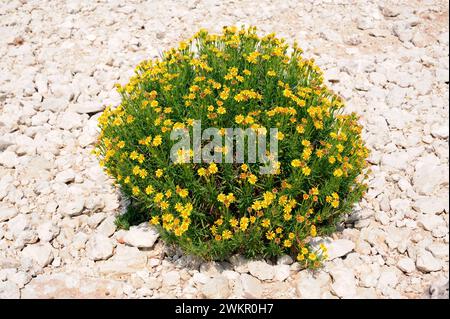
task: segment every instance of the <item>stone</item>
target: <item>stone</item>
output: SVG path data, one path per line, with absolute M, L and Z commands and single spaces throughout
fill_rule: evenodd
M 21 253 L 22 257 L 31 259 L 35 263 L 40 267 L 44 267 L 51 263 L 54 258 L 52 246 L 48 243 L 42 243 L 44 244 L 38 243 L 40 244 L 29 245 L 23 249 Z
M 17 287 L 21 289 L 27 284 L 31 281 L 32 278 L 30 274 L 26 272 L 22 271 L 19 271 L 7 277 L 9 278 L 8 279 L 12 281 L 13 283 L 17 285 Z
M 431 135 L 434 137 L 441 139 L 447 139 L 449 136 L 449 126 L 447 125 L 441 125 L 438 123 L 436 123 L 431 126 Z
M 15 168 L 18 164 L 18 158 L 16 154 L 14 152 L 10 151 L 4 151 L 0 153 L 0 165 L 5 167 L 8 168 Z
M 439 259 L 441 259 L 448 260 L 449 252 L 449 245 L 447 244 L 441 243 L 437 243 L 435 242 L 426 247 L 426 250 L 430 251 L 433 255 L 435 257 Z
M 94 234 L 88 241 L 86 247 L 87 255 L 91 260 L 96 261 L 101 260 L 105 260 L 109 258 L 113 255 L 114 251 L 114 246 L 110 238 L 101 234 Z
M 437 259 L 428 251 L 423 250 L 417 255 L 416 264 L 417 269 L 425 273 L 431 272 L 438 271 L 442 269 L 442 265 L 440 261 Z
M 0 281 L 0 299 L 17 299 L 21 297 L 20 289 L 17 285 L 10 281 Z
M 92 277 L 84 277 L 75 273 L 61 272 L 63 273 L 45 274 L 39 275 L 23 288 L 22 293 L 22 298 L 31 299 L 47 299 L 51 298 L 72 299 L 79 299 L 92 298 L 96 299 L 101 298 L 117 298 L 123 295 L 123 284 L 117 281 Z
M 0 222 L 4 222 L 9 220 L 17 216 L 18 213 L 16 209 L 12 207 L 2 206 L 4 205 L 0 206 Z
M 312 273 L 308 270 L 304 270 L 299 272 L 296 280 L 296 290 L 297 294 L 300 298 L 307 299 L 317 299 L 321 298 L 322 291 L 318 280 L 313 277 Z
M 164 273 L 160 276 L 162 276 L 162 282 L 163 286 L 176 286 L 179 284 L 180 280 L 180 276 L 178 272 L 176 271 L 171 271 Z
M 398 283 L 398 278 L 397 274 L 394 270 L 390 269 L 386 269 L 381 272 L 378 282 L 377 287 L 379 290 L 384 291 L 389 288 L 395 288 Z
M 201 284 L 205 284 L 210 281 L 210 277 L 202 273 L 198 273 L 197 271 L 192 277 L 192 278 L 195 283 Z
M 328 260 L 332 260 L 337 258 L 342 257 L 353 251 L 355 247 L 355 243 L 349 240 L 345 239 L 337 239 L 339 240 L 335 240 L 328 244 L 324 243 L 327 248 L 328 254 Z
M 55 178 L 56 181 L 60 183 L 69 183 L 74 181 L 75 179 L 75 173 L 74 171 L 70 169 L 71 170 L 66 170 L 58 173 Z
M 442 225 L 444 225 L 444 220 L 439 216 L 432 214 L 428 215 L 422 215 L 416 219 L 418 220 L 417 224 L 423 227 L 425 230 L 432 231 Z
M 101 261 L 97 262 L 97 267 L 100 273 L 104 274 L 115 275 L 119 276 L 134 273 L 141 270 L 146 268 L 147 262 L 147 256 L 137 248 L 123 245 L 118 245 L 115 250 L 114 255 L 106 261 Z
M 439 159 L 433 155 L 427 155 L 427 156 L 420 158 L 415 166 L 415 171 L 413 175 L 413 181 L 414 187 L 417 192 L 422 195 L 428 195 L 432 193 L 439 187 L 443 185 L 448 185 L 448 167 L 441 165 Z
M 274 267 L 270 265 L 263 261 L 252 261 L 248 263 L 248 268 L 251 275 L 261 280 L 269 280 L 273 279 L 275 274 Z
M 224 299 L 229 297 L 230 293 L 229 280 L 225 277 L 223 276 L 219 276 L 208 280 L 208 282 L 202 286 L 200 290 L 203 295 L 207 298 L 214 299 Z
M 39 225 L 37 228 L 37 234 L 41 242 L 48 242 L 52 241 L 54 237 L 56 237 L 59 233 L 60 229 L 50 221 Z
M 335 267 L 330 270 L 330 274 L 332 278 L 333 282 L 331 288 L 332 293 L 341 298 L 354 298 L 356 295 L 356 280 L 353 271 L 350 269 Z
M 283 255 L 277 258 L 277 265 L 290 265 L 294 262 L 291 256 L 287 255 Z
M 242 274 L 240 275 L 240 279 L 242 286 L 242 297 L 245 298 L 257 299 L 262 298 L 263 292 L 263 288 L 261 282 L 256 278 L 250 275 L 246 274 Z
M 84 198 L 78 197 L 78 198 L 71 200 L 62 203 L 58 210 L 61 214 L 66 215 L 72 217 L 77 216 L 81 214 L 83 210 L 85 202 Z
M 426 214 L 435 214 L 440 213 L 447 209 L 448 209 L 448 199 L 435 197 L 430 197 L 422 196 L 415 199 L 415 200 L 412 206 L 415 210 L 421 213 Z
M 409 274 L 410 273 L 411 273 L 416 269 L 415 264 L 413 260 L 407 257 L 401 257 L 397 263 L 397 268 L 398 268 L 405 273 Z
M 249 260 L 248 260 L 244 257 L 241 255 L 234 255 L 230 257 L 230 261 L 233 266 L 235 271 L 241 273 L 246 273 L 249 271 L 248 266 Z
M 430 286 L 429 291 L 431 299 L 449 299 L 449 282 L 448 278 L 444 278 L 432 283 Z
M 102 103 L 88 102 L 84 102 L 82 103 L 78 103 L 71 106 L 70 109 L 75 112 L 82 114 L 94 114 L 102 111 L 105 109 L 105 105 L 100 104 Z
M 116 230 L 115 217 L 113 216 L 109 216 L 101 222 L 101 224 L 97 227 L 96 232 L 105 236 L 108 237 L 112 236 Z
M 155 228 L 151 226 L 146 222 L 141 224 L 137 226 L 132 226 L 129 231 L 127 231 L 123 238 L 124 242 L 129 245 L 134 247 L 141 248 L 152 248 L 159 236 L 159 234 Z
M 275 273 L 274 278 L 276 281 L 280 281 L 281 282 L 289 278 L 290 274 L 290 266 L 288 265 L 276 265 L 278 266 L 274 266 Z

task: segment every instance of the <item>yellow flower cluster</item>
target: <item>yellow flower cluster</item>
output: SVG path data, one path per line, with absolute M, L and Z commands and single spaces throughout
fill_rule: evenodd
M 135 74 L 125 86 L 116 85 L 123 101 L 116 107 L 107 107 L 98 120 L 101 131 L 95 151 L 106 172 L 115 179 L 123 192 L 142 208 L 143 216 L 160 229 L 166 240 L 176 243 L 188 252 L 214 259 L 223 259 L 239 251 L 251 256 L 261 255 L 272 256 L 288 253 L 308 267 L 317 267 L 326 256 L 326 247 L 314 248 L 310 245 L 311 238 L 328 234 L 333 231 L 333 226 L 362 196 L 366 188 L 363 183 L 368 153 L 363 141 L 357 114 L 342 114 L 343 100 L 324 85 L 322 72 L 313 60 L 302 57 L 302 50 L 294 43 L 291 51 L 285 40 L 271 34 L 259 37 L 255 27 L 246 28 L 225 27 L 221 35 L 211 34 L 202 29 L 192 37 L 164 53 L 161 59 L 143 61 L 136 67 Z M 201 120 L 203 127 L 216 127 L 223 138 L 226 128 L 252 129 L 259 134 L 266 135 L 270 128 L 277 128 L 278 154 L 265 153 L 275 174 L 262 174 L 259 163 L 193 163 L 194 147 L 177 151 L 178 160 L 171 163 L 169 153 L 174 142 L 170 134 L 177 129 L 192 134 L 196 120 Z M 234 150 L 222 145 L 213 149 L 222 156 L 235 155 Z

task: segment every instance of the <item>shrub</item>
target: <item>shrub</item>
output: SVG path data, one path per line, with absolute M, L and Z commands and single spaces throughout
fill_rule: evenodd
M 271 257 L 288 253 L 307 267 L 317 267 L 326 255 L 326 246 L 314 247 L 309 243 L 312 237 L 331 233 L 339 220 L 361 198 L 366 186 L 362 183 L 368 152 L 361 138 L 361 129 L 356 115 L 342 112 L 343 100 L 324 85 L 322 73 L 312 59 L 304 59 L 300 48 L 295 43 L 291 50 L 284 40 L 270 34 L 261 38 L 256 35 L 256 28 L 243 29 L 224 27 L 222 35 L 213 35 L 202 29 L 189 40 L 180 43 L 178 48 L 169 50 L 159 59 L 144 61 L 137 66 L 135 74 L 125 86 L 116 85 L 123 102 L 114 109 L 107 107 L 99 120 L 101 132 L 95 151 L 107 173 L 115 179 L 123 191 L 153 225 L 159 228 L 161 235 L 166 241 L 177 244 L 186 252 L 217 260 L 226 258 L 235 252 L 251 256 Z M 258 163 L 184 163 L 171 161 L 169 153 L 177 141 L 170 138 L 172 131 L 181 130 L 193 134 L 194 120 L 201 120 L 202 127 L 251 129 L 265 136 L 270 128 L 277 128 L 278 160 L 268 151 L 274 174 L 262 174 Z M 196 150 L 192 147 L 188 150 L 177 152 L 179 156 L 192 159 Z M 222 155 L 235 153 L 224 147 L 214 149 Z

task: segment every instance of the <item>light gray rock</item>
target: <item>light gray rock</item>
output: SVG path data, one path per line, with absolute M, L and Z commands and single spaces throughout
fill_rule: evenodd
M 200 288 L 201 292 L 206 298 L 215 299 L 219 299 L 228 298 L 230 294 L 230 288 L 229 281 L 226 277 L 222 276 L 220 276 L 207 280 L 209 281 Z
M 277 264 L 280 265 L 290 265 L 294 262 L 292 258 L 288 255 L 283 255 L 277 258 Z
M 433 214 L 440 213 L 447 209 L 448 209 L 448 198 L 430 197 L 422 196 L 417 198 L 414 202 L 412 207 L 417 211 L 424 214 Z
M 75 112 L 82 114 L 86 113 L 87 114 L 92 114 L 100 112 L 104 110 L 105 109 L 105 105 L 100 104 L 102 103 L 88 102 L 84 102 L 82 103 L 78 103 L 71 106 L 70 109 L 74 111 Z
M 263 287 L 260 281 L 256 278 L 250 275 L 246 274 L 241 274 L 240 277 L 241 282 L 242 286 L 242 297 L 245 298 L 253 298 L 257 299 L 262 298 L 263 294 Z
M 41 243 L 38 244 L 30 245 L 24 248 L 21 253 L 22 257 L 28 258 L 30 259 L 39 266 L 41 267 L 45 267 L 46 266 L 52 262 L 54 258 L 52 246 L 48 243 L 39 244 Z
M 44 223 L 39 225 L 37 228 L 37 234 L 41 242 L 49 242 L 53 240 L 53 238 L 59 234 L 60 229 L 50 221 Z
M 334 240 L 330 243 L 324 245 L 327 247 L 328 253 L 328 259 L 331 260 L 341 257 L 346 255 L 354 250 L 355 246 L 354 242 L 351 241 L 346 239 L 337 239 L 339 240 Z
M 413 260 L 407 257 L 402 257 L 398 260 L 397 264 L 397 268 L 398 268 L 402 271 L 408 274 L 412 272 L 416 269 L 415 264 Z
M 449 282 L 448 278 L 443 278 L 445 279 L 438 280 L 430 285 L 430 286 L 429 290 L 431 299 L 448 299 L 449 297 Z
M 4 151 L 0 153 L 0 166 L 3 166 L 7 168 L 14 168 L 18 165 L 19 161 L 17 156 L 14 152 L 10 151 Z
M 152 248 L 159 236 L 159 234 L 155 228 L 150 226 L 148 223 L 142 223 L 141 225 L 135 226 L 130 227 L 129 231 L 127 231 L 123 238 L 124 242 L 129 245 L 139 248 Z
M 263 261 L 252 261 L 248 263 L 248 267 L 250 274 L 257 278 L 261 280 L 271 280 L 273 279 L 275 274 L 274 267 L 270 265 Z
M 427 155 L 427 156 L 420 158 L 415 166 L 415 171 L 413 175 L 413 179 L 414 187 L 417 192 L 422 195 L 429 195 L 439 187 L 443 185 L 448 185 L 448 167 L 441 165 L 439 159 L 433 155 Z
M 432 214 L 428 214 L 430 215 L 422 215 L 418 217 L 418 221 L 417 223 L 418 225 L 423 227 L 425 230 L 432 231 L 442 225 L 444 225 L 444 220 L 439 216 Z
M 288 265 L 278 265 L 273 267 L 275 271 L 274 279 L 281 282 L 289 278 L 290 274 L 290 266 Z
M 12 207 L 4 206 L 0 206 L 0 222 L 4 222 L 9 220 L 15 217 L 18 213 L 16 209 Z
M 296 281 L 296 290 L 297 294 L 300 298 L 307 299 L 317 299 L 321 298 L 322 290 L 321 292 L 321 287 L 318 280 L 314 278 L 309 270 L 304 270 L 299 272 Z
M 112 236 L 116 230 L 115 219 L 115 217 L 113 216 L 109 216 L 97 227 L 96 232 L 108 237 Z
M 162 276 L 162 282 L 163 286 L 176 286 L 178 285 L 180 281 L 180 277 L 179 272 L 175 271 L 171 271 L 164 273 L 160 276 Z
M 105 260 L 109 258 L 113 255 L 114 251 L 114 246 L 111 239 L 106 236 L 100 234 L 96 234 L 90 238 L 87 243 L 86 247 L 87 255 L 91 260 L 96 261 L 101 260 Z
M 55 178 L 56 181 L 60 183 L 69 183 L 74 181 L 75 179 L 75 172 L 71 169 L 69 169 L 58 173 Z
M 85 202 L 84 198 L 80 197 L 74 199 L 63 202 L 60 206 L 58 210 L 61 214 L 66 215 L 72 217 L 77 216 L 81 214 L 83 210 Z
M 11 281 L 0 281 L 0 299 L 19 299 L 20 297 L 20 291 L 18 286 Z
M 335 267 L 330 270 L 330 274 L 332 278 L 333 282 L 331 288 L 332 293 L 341 298 L 354 298 L 356 295 L 356 280 L 353 271 L 349 269 L 339 267 Z
M 416 265 L 419 270 L 426 273 L 431 272 L 438 271 L 442 269 L 442 265 L 440 261 L 433 256 L 429 251 L 428 251 L 423 250 L 418 253 L 416 261 Z

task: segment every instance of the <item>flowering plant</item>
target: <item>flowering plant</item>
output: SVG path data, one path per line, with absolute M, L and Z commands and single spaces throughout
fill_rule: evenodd
M 366 186 L 362 183 L 368 152 L 361 138 L 361 127 L 356 114 L 342 113 L 343 100 L 324 85 L 322 73 L 312 59 L 304 59 L 300 48 L 295 43 L 291 49 L 284 41 L 271 34 L 259 38 L 254 27 L 247 28 L 224 27 L 222 35 L 214 35 L 202 30 L 176 48 L 166 51 L 160 59 L 144 61 L 137 66 L 136 73 L 125 86 L 117 85 L 118 92 L 122 95 L 122 103 L 114 109 L 107 107 L 99 119 L 101 131 L 95 151 L 107 173 L 115 179 L 125 194 L 135 202 L 145 218 L 159 229 L 164 240 L 176 243 L 185 251 L 210 259 L 224 259 L 234 253 L 267 257 L 289 253 L 307 267 L 317 267 L 326 255 L 326 248 L 309 245 L 312 237 L 331 233 L 339 219 L 361 198 Z M 170 155 L 175 143 L 172 133 L 176 130 L 192 133 L 197 120 L 204 126 L 217 128 L 221 138 L 226 138 L 225 128 L 243 128 L 265 136 L 270 129 L 275 128 L 276 155 L 272 150 L 263 154 L 270 160 L 271 174 L 262 174 L 260 166 L 254 162 L 222 161 L 222 156 L 231 155 L 231 160 L 238 157 L 229 146 L 216 146 L 209 150 L 215 152 L 214 161 L 193 161 L 196 151 L 193 146 L 178 150 L 176 154 L 185 161 L 172 161 Z M 244 159 L 251 155 L 248 150 L 244 150 Z M 209 139 L 202 136 L 201 147 Z

